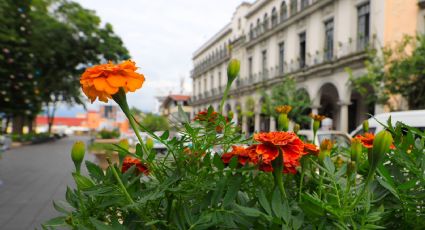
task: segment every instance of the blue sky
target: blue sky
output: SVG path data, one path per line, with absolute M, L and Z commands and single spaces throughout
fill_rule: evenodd
M 132 57 L 140 68 L 139 72 L 144 74 L 146 78 L 143 88 L 134 93 L 128 94 L 129 104 L 145 111 L 153 111 L 156 105 L 155 96 L 168 94 L 170 92 L 180 93 L 180 79 L 185 78 L 185 93 L 191 93 L 191 81 L 189 74 L 192 67 L 192 53 L 231 20 L 235 9 L 243 0 L 172 0 L 74 0 L 86 8 L 94 10 L 101 19 L 103 23 L 108 22 L 112 24 L 116 33 L 122 38 Z M 76 112 L 83 112 L 82 107 L 73 107 L 61 106 L 57 115 L 73 116 Z M 98 101 L 92 105 L 88 105 L 89 108 L 96 108 Z

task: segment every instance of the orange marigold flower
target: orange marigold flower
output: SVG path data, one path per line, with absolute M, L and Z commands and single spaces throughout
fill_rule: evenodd
M 146 175 L 150 174 L 149 173 L 149 171 L 146 165 L 142 163 L 139 159 L 131 157 L 125 157 L 123 161 L 122 167 L 121 171 L 124 173 L 125 172 L 134 165 L 135 165 L 138 171 L 138 173 L 143 173 Z
M 276 112 L 280 114 L 288 114 L 292 109 L 292 107 L 288 105 L 283 105 L 281 106 L 277 106 L 275 109 Z
M 304 143 L 303 155 L 312 154 L 317 156 L 319 153 L 319 149 L 315 144 L 309 143 Z
M 311 113 L 309 116 L 314 120 L 316 121 L 320 121 L 319 122 L 326 118 L 326 116 L 315 114 Z
M 232 157 L 237 157 L 239 164 L 244 165 L 249 162 L 256 163 L 258 162 L 258 158 L 256 155 L 255 151 L 256 150 L 251 147 L 246 148 L 241 146 L 232 146 L 232 151 L 228 153 L 224 153 L 221 158 L 222 158 L 223 163 L 228 164 L 229 164 Z
M 372 133 L 365 133 L 362 135 L 358 135 L 353 139 L 356 139 L 360 141 L 365 148 L 371 149 L 373 147 L 373 143 L 375 138 L 375 135 Z M 395 149 L 395 147 L 392 143 L 390 146 L 390 149 Z
M 289 132 L 269 132 L 267 133 L 259 133 L 254 135 L 255 140 L 262 143 L 258 145 L 256 150 L 258 154 L 262 156 L 262 160 L 265 162 L 270 162 L 276 158 L 279 153 L 279 148 L 282 152 L 285 161 L 290 160 L 298 160 L 301 156 L 304 147 L 302 142 L 295 133 Z
M 320 150 L 324 151 L 326 150 L 330 150 L 332 149 L 334 144 L 333 141 L 332 141 L 329 139 L 325 139 L 321 142 L 320 146 Z
M 80 82 L 83 91 L 90 99 L 92 103 L 98 98 L 100 101 L 107 102 L 108 98 L 112 98 L 112 95 L 116 94 L 119 90 L 119 88 L 123 88 L 125 92 L 133 92 L 138 89 L 142 86 L 145 80 L 144 75 L 135 72 L 137 68 L 134 61 L 128 60 L 118 64 L 114 64 L 110 62 L 106 64 L 98 65 L 88 68 L 84 72 L 81 77 Z

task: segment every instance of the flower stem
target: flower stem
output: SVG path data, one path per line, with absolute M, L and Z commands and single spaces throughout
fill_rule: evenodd
M 273 169 L 273 174 L 275 183 L 275 187 L 277 186 L 280 191 L 280 192 L 284 199 L 287 199 L 287 196 L 284 188 L 283 179 L 283 154 L 281 150 L 279 148 L 279 153 L 278 157 L 274 160 L 272 161 Z
M 223 97 L 220 103 L 219 112 L 221 115 L 223 111 L 224 102 L 227 100 L 228 94 L 229 89 L 230 91 L 231 83 L 227 82 L 229 83 L 227 84 L 224 92 Z
M 134 204 L 135 203 L 129 194 L 121 179 L 118 174 L 116 170 L 114 165 L 112 165 L 110 158 L 107 158 L 108 163 L 114 175 L 114 176 L 118 182 L 118 183 L 124 194 L 126 198 L 130 204 Z

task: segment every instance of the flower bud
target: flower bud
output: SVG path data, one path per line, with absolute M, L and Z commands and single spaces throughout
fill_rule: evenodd
M 149 138 L 147 138 L 146 142 L 146 146 L 148 150 L 150 150 L 154 147 L 154 143 L 153 139 Z
M 362 126 L 363 124 L 363 129 L 364 133 L 370 132 L 369 131 L 369 124 L 368 120 L 364 120 Z
M 288 131 L 289 124 L 289 120 L 287 114 L 283 113 L 281 113 L 280 115 L 279 113 L 278 120 L 278 125 L 280 130 L 283 131 Z
M 85 146 L 83 142 L 79 141 L 78 141 L 74 143 L 74 144 L 71 151 L 71 157 L 73 161 L 76 168 L 76 171 L 79 173 L 81 164 L 84 158 L 85 152 Z
M 129 150 L 129 143 L 127 139 L 123 139 L 119 141 L 118 145 L 122 148 L 126 150 Z
M 355 173 L 356 171 L 356 162 L 351 161 L 351 163 L 350 161 L 347 165 L 347 174 L 349 177 Z
M 229 63 L 227 69 L 228 84 L 231 84 L 235 79 L 238 75 L 240 70 L 240 61 L 236 59 L 232 59 Z
M 321 122 L 316 120 L 314 120 L 313 125 L 313 132 L 316 133 L 317 133 L 318 129 L 319 129 L 320 125 Z
M 360 155 L 361 157 L 362 151 L 362 144 L 359 138 L 353 138 L 351 144 L 351 152 L 350 150 L 351 156 L 351 161 L 355 161 L 358 162 L 359 158 Z
M 294 126 L 293 131 L 296 135 L 300 129 L 300 126 L 297 122 Z
M 331 140 L 327 139 L 324 139 L 320 145 L 320 151 L 318 157 L 322 162 L 325 158 L 327 156 L 329 157 L 331 153 L 331 151 L 333 147 L 333 142 Z
M 368 160 L 370 166 L 372 170 L 375 170 L 376 168 L 381 162 L 384 156 L 384 154 L 388 152 L 393 141 L 393 139 L 390 132 L 383 130 L 376 135 L 374 140 L 373 143 L 373 147 L 371 153 Z

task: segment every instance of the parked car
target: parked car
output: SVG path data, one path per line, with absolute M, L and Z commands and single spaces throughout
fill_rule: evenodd
M 4 151 L 10 148 L 11 146 L 12 141 L 11 138 L 8 137 L 3 135 L 0 135 L 0 151 Z
M 330 140 L 335 142 L 336 145 L 343 147 L 349 147 L 351 143 L 351 137 L 346 133 L 341 131 L 331 130 L 318 130 L 317 133 L 315 140 L 313 141 L 313 137 L 314 135 L 313 130 L 299 130 L 298 135 L 301 139 L 310 141 L 311 142 L 317 144 L 315 145 L 320 145 L 321 142 L 325 139 L 330 139 Z
M 376 134 L 377 133 L 385 128 L 379 123 L 387 124 L 387 121 L 391 115 L 392 126 L 393 124 L 394 126 L 397 122 L 401 122 L 412 127 L 418 128 L 425 131 L 425 110 L 412 110 L 410 111 L 394 112 L 388 113 L 384 113 L 376 115 L 368 119 L 369 125 L 369 132 Z M 353 131 L 349 134 L 353 137 L 360 134 L 364 133 L 362 125 L 360 125 Z

